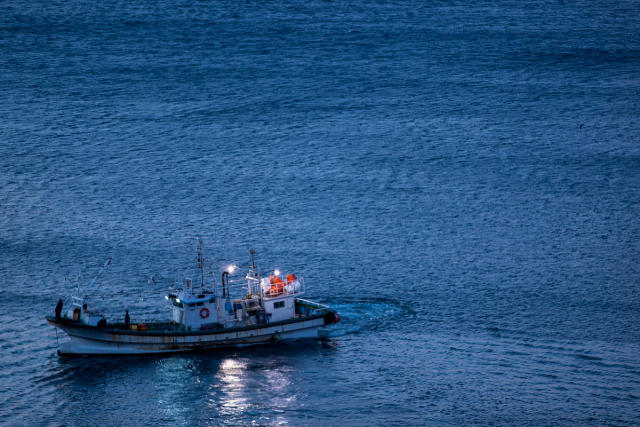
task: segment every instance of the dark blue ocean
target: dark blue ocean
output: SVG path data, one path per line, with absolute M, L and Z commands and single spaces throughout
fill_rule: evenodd
M 640 426 L 640 3 L 633 1 L 284 0 L 274 1 L 156 0 L 40 1 L 2 0 L 0 8 L 0 425 L 22 426 Z M 216 281 L 228 264 L 249 264 L 248 247 L 256 247 L 258 266 L 306 277 L 307 297 L 338 309 L 343 321 L 322 331 L 321 339 L 188 354 L 129 358 L 58 357 L 55 331 L 43 318 L 83 280 L 91 278 L 108 257 L 114 258 L 90 304 L 115 318 L 129 309 L 134 319 L 168 319 L 171 310 L 162 293 L 170 286 L 175 271 L 195 256 L 194 235 L 206 235 Z

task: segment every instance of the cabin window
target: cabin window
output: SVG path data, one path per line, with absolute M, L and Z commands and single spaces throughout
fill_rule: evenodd
M 202 302 L 198 302 L 197 305 L 199 307 L 204 306 L 204 303 Z
M 274 305 L 274 309 L 281 308 L 283 308 L 285 306 L 285 302 L 283 301 L 278 301 L 280 302 L 275 302 Z
M 196 305 L 196 303 L 189 303 L 188 305 L 191 309 L 191 307 L 195 307 Z

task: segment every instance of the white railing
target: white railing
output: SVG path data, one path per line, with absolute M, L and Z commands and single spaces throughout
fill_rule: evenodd
M 260 278 L 246 277 L 234 280 L 230 280 L 226 289 L 227 298 L 234 298 L 243 297 L 247 294 L 262 294 L 265 299 L 275 298 L 285 296 L 296 296 L 304 294 L 306 290 L 304 278 L 297 277 L 295 281 L 288 281 L 286 275 L 276 276 L 281 282 L 279 283 L 271 283 L 269 276 Z M 233 297 L 229 296 L 232 289 L 235 291 Z M 238 290 L 243 290 L 242 295 L 237 295 Z M 222 296 L 221 292 L 217 295 Z

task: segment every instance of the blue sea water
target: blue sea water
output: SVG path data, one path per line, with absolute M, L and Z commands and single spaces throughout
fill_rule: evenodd
M 640 426 L 640 3 L 632 1 L 289 0 L 278 2 L 191 0 L 3 1 L 0 9 L 0 424 L 15 426 L 444 426 L 448 425 L 589 426 Z M 59 299 L 72 293 L 79 275 L 89 278 L 109 256 L 114 262 L 100 280 L 101 297 L 90 301 L 114 318 L 129 308 L 134 318 L 166 318 L 170 311 L 164 298 L 122 293 L 167 290 L 175 270 L 193 256 L 193 234 L 207 235 L 216 275 L 229 263 L 248 263 L 248 247 L 257 249 L 257 264 L 307 277 L 307 297 L 337 307 L 343 320 L 322 332 L 322 339 L 181 355 L 128 358 L 59 358 L 54 329 L 43 320 Z

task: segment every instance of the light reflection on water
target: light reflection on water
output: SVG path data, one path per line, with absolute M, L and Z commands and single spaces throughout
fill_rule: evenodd
M 279 425 L 289 423 L 284 414 L 295 400 L 295 396 L 289 396 L 287 388 L 291 381 L 288 375 L 295 369 L 268 362 L 265 364 L 256 360 L 227 358 L 221 363 L 219 371 L 215 376 L 218 384 L 217 389 L 211 393 L 214 397 L 213 411 L 221 411 L 225 416 L 235 418 L 249 416 L 253 425 L 271 424 L 276 420 Z M 281 397 L 284 389 L 285 398 Z
M 176 358 L 169 358 L 165 360 L 160 360 L 155 363 L 157 380 L 155 388 L 160 396 L 157 401 L 160 412 L 164 412 L 167 418 L 175 420 L 177 425 L 187 425 L 191 420 L 191 410 L 182 403 L 184 392 L 188 387 L 190 380 L 189 371 L 191 364 L 190 359 Z
M 242 363 L 231 359 L 225 359 L 221 364 L 219 372 L 215 376 L 219 381 L 220 394 L 218 398 L 219 404 L 223 409 L 225 415 L 237 415 L 244 412 L 248 405 L 246 394 L 242 392 L 245 387 L 243 383 L 244 376 L 246 366 Z

